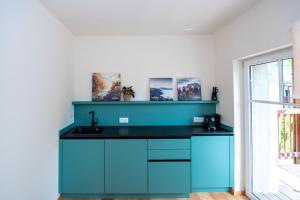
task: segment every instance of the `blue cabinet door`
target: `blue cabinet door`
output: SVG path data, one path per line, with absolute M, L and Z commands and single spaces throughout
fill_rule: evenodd
M 61 192 L 65 194 L 95 194 L 104 193 L 104 140 L 62 140 L 62 155 L 61 178 Z
M 190 193 L 191 189 L 190 178 L 190 162 L 182 162 L 178 161 L 172 162 L 171 161 L 157 162 L 148 162 L 148 187 L 149 193 L 173 194 L 180 193 Z
M 217 189 L 218 188 L 225 188 L 230 187 L 230 136 L 193 136 L 192 139 L 192 187 L 193 191 L 199 191 L 211 188 Z
M 112 194 L 132 194 L 147 193 L 147 140 L 139 139 L 113 139 L 109 140 L 105 140 L 105 193 Z

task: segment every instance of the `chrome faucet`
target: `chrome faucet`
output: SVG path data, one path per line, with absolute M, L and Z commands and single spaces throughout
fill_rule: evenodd
M 92 115 L 91 124 L 91 126 L 95 126 L 98 125 L 98 117 L 95 121 L 95 111 L 91 111 L 88 113 Z

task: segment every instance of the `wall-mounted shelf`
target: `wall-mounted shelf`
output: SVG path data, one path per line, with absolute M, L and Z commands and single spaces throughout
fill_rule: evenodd
M 203 100 L 201 101 L 72 101 L 73 105 L 124 105 L 148 105 L 146 104 L 153 105 L 164 105 L 183 104 L 218 104 L 219 102 L 220 101 Z

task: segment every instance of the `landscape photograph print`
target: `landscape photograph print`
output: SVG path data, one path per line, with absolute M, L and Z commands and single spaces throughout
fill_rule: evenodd
M 173 99 L 173 79 L 171 78 L 150 78 L 149 83 L 150 81 L 150 100 L 153 101 L 172 101 Z
M 92 100 L 95 101 L 120 101 L 121 97 L 121 74 L 119 73 L 93 73 L 92 76 Z
M 200 100 L 202 99 L 201 92 L 201 86 L 200 79 L 198 78 L 181 78 L 177 79 L 177 86 L 178 100 L 181 101 L 187 101 Z

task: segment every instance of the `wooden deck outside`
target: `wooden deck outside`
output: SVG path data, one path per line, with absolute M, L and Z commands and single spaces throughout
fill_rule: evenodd
M 288 185 L 283 182 L 280 183 L 279 193 L 275 193 L 259 194 L 254 194 L 261 200 L 300 200 L 300 192 L 295 191 L 295 190 Z

